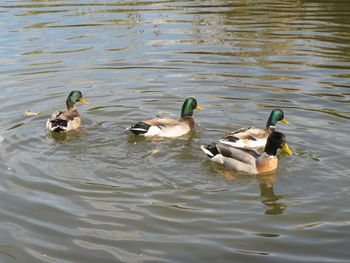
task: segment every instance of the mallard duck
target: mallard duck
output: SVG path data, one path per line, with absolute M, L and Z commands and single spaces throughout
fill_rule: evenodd
M 290 124 L 284 117 L 284 112 L 280 109 L 274 109 L 271 113 L 264 129 L 260 128 L 252 127 L 245 127 L 241 128 L 224 138 L 219 140 L 221 143 L 226 144 L 231 146 L 248 148 L 252 149 L 253 148 L 261 148 L 265 146 L 268 136 L 275 130 L 275 126 L 278 121 L 280 121 L 286 124 Z
M 82 122 L 78 111 L 75 106 L 76 102 L 81 102 L 85 104 L 91 104 L 83 98 L 82 92 L 78 91 L 73 91 L 69 93 L 66 101 L 67 111 L 58 111 L 52 114 L 50 118 L 47 120 L 46 127 L 48 129 L 52 132 L 65 132 L 76 129 L 80 127 Z
M 223 165 L 227 168 L 234 171 L 243 172 L 251 174 L 259 174 L 271 172 L 276 169 L 278 164 L 278 160 L 276 156 L 278 148 L 282 148 L 287 154 L 293 154 L 286 142 L 285 136 L 281 132 L 273 131 L 268 137 L 266 145 L 262 154 L 260 154 L 252 149 L 248 149 L 224 145 L 219 143 L 215 143 L 210 145 L 202 145 L 201 148 L 208 156 L 211 160 L 215 162 Z
M 150 136 L 169 137 L 178 137 L 184 135 L 190 131 L 194 126 L 193 110 L 196 109 L 202 110 L 203 108 L 197 104 L 196 99 L 192 98 L 188 98 L 184 101 L 181 112 L 181 117 L 177 119 L 165 117 L 156 117 L 152 119 L 139 122 L 131 126 L 129 130 L 136 135 Z

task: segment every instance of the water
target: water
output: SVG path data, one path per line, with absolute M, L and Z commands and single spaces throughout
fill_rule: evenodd
M 239 1 L 26 1 L 3 1 L 0 6 L 0 78 L 1 82 L 0 111 L 1 138 L 0 149 L 1 182 L 0 187 L 0 262 L 309 262 L 349 262 L 349 153 L 348 147 L 350 78 L 350 4 L 346 1 L 277 1 L 273 0 Z M 293 157 L 281 155 L 277 173 L 263 177 L 228 174 L 221 166 L 211 163 L 199 148 L 202 143 L 209 143 L 242 126 L 251 125 L 263 127 L 271 110 L 276 107 L 283 108 L 291 125 L 278 124 L 278 129 L 284 133 L 294 153 Z M 195 111 L 196 127 L 192 133 L 182 138 L 158 140 L 135 138 L 126 129 L 131 123 L 158 115 L 178 116 L 184 97 L 196 97 L 204 111 Z M 65 99 L 71 90 L 81 90 L 91 105 L 78 105 L 85 124 L 80 133 L 72 133 L 65 137 L 54 138 L 44 130 L 45 122 L 51 113 L 64 108 Z M 27 110 L 42 113 L 36 116 L 23 116 Z

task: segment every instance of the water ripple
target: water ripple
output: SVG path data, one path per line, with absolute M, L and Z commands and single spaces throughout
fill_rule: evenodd
M 1 3 L 0 64 L 1 81 L 0 112 L 1 221 L 0 262 L 174 262 L 244 262 L 256 258 L 273 262 L 348 262 L 349 254 L 347 247 L 347 208 L 339 209 L 339 204 L 346 203 L 348 188 L 348 133 L 349 71 L 350 67 L 348 55 L 350 34 L 348 29 L 349 3 L 340 0 L 303 2 L 266 0 L 260 1 L 123 1 L 23 1 Z M 291 157 L 279 155 L 279 168 L 273 175 L 262 177 L 230 173 L 207 159 L 200 149 L 200 144 L 212 142 L 241 126 L 264 126 L 272 108 L 282 108 L 291 125 L 278 124 L 295 154 Z M 132 123 L 158 115 L 178 117 L 185 97 L 195 97 L 205 111 L 195 112 L 195 130 L 179 139 L 147 139 L 135 137 L 126 130 Z M 84 122 L 81 131 L 55 137 L 45 130 L 45 122 L 52 112 L 64 109 L 66 97 L 72 89 L 81 90 L 91 105 L 77 105 Z M 42 112 L 36 116 L 23 116 L 25 111 Z

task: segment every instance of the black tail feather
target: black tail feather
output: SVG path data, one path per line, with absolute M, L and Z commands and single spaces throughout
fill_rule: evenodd
M 147 132 L 151 126 L 152 125 L 149 125 L 143 122 L 139 122 L 131 126 L 130 131 L 136 135 L 144 134 L 147 133 Z
M 53 127 L 58 126 L 62 126 L 67 127 L 68 123 L 67 124 L 67 120 L 57 119 L 51 121 Z
M 230 135 L 225 138 L 225 139 L 230 142 L 235 142 L 240 139 L 237 138 L 237 137 Z
M 56 132 L 65 132 L 68 125 L 68 124 L 67 120 L 57 119 L 51 121 L 52 126 L 51 131 Z
M 202 145 L 201 147 L 203 151 L 207 154 L 207 156 L 211 158 L 217 155 L 218 153 L 219 155 L 219 152 L 217 148 L 215 143 L 208 145 Z

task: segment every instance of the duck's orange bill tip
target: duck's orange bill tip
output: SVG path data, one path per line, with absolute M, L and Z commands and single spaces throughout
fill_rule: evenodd
M 198 105 L 196 108 L 196 109 L 203 110 L 203 107 L 202 107 Z
M 289 125 L 290 124 L 286 119 L 282 119 L 281 122 L 282 122 Z
M 83 97 L 80 101 L 85 104 L 88 105 L 91 103 L 87 102 Z
M 293 153 L 289 147 L 287 143 L 285 143 L 282 147 L 282 148 L 287 154 L 292 155 Z

